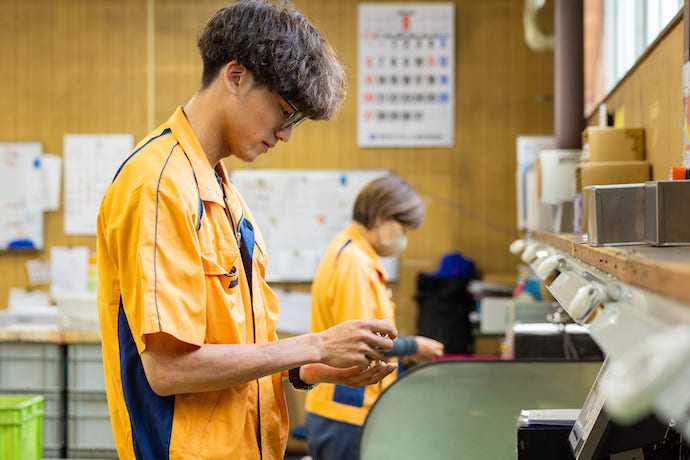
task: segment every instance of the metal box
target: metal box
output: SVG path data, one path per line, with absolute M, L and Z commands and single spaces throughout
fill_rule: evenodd
M 627 184 L 601 185 L 584 187 L 588 226 L 587 230 L 589 243 L 594 246 L 645 244 L 645 184 L 641 183 Z
M 690 180 L 666 180 L 646 182 L 645 191 L 645 241 L 655 246 L 690 245 L 690 210 L 689 206 L 690 200 Z

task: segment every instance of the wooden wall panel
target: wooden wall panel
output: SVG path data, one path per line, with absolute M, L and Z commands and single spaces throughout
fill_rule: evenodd
M 514 273 L 517 260 L 508 254 L 508 245 L 517 235 L 515 228 L 515 139 L 518 134 L 550 134 L 553 130 L 553 52 L 531 52 L 523 42 L 522 2 L 511 0 L 456 0 L 456 91 L 455 146 L 451 148 L 360 149 L 356 143 L 357 0 L 294 0 L 295 6 L 323 31 L 345 65 L 349 79 L 349 94 L 340 113 L 331 122 L 306 122 L 294 131 L 291 142 L 277 147 L 251 165 L 227 159 L 229 168 L 386 168 L 394 171 L 418 188 L 428 207 L 424 226 L 410 235 L 410 245 L 401 260 L 401 280 L 392 286 L 398 307 L 398 325 L 403 333 L 415 333 L 416 305 L 413 299 L 417 272 L 436 270 L 440 256 L 456 250 L 475 261 L 481 273 Z M 216 0 L 151 0 L 145 1 L 69 0 L 27 2 L 19 5 L 9 0 L 0 0 L 5 12 L 0 21 L 12 24 L 0 46 L 13 71 L 0 70 L 3 96 L 12 101 L 12 113 L 1 113 L 0 136 L 5 140 L 42 140 L 48 151 L 62 153 L 62 135 L 69 132 L 132 132 L 137 140 L 169 117 L 176 106 L 185 104 L 199 85 L 201 66 L 195 38 L 209 17 L 228 2 Z M 14 272 L 23 270 L 24 256 L 0 255 L 0 305 L 4 305 L 8 285 L 26 286 L 26 275 L 12 278 Z M 95 238 L 66 238 L 62 233 L 61 212 L 47 215 L 47 244 L 86 244 L 95 249 Z M 153 38 L 153 123 L 147 121 L 147 38 Z M 147 7 L 153 7 L 153 37 L 147 37 Z M 553 10 L 547 10 L 545 24 L 548 29 Z M 307 291 L 308 283 L 289 287 Z M 35 103 L 45 110 L 30 110 Z M 38 26 L 36 15 L 44 20 Z
M 145 135 L 145 65 L 146 3 L 137 0 L 103 1 L 79 0 L 33 0 L 29 2 L 2 0 L 0 4 L 0 55 L 2 59 L 0 70 L 0 96 L 4 106 L 0 116 L 0 141 L 41 141 L 45 152 L 62 155 L 63 135 L 69 133 L 133 133 L 137 138 Z M 49 259 L 48 249 L 39 253 L 0 253 L 0 308 L 6 308 L 9 287 L 27 287 L 28 281 L 24 263 L 33 258 Z M 56 245 L 84 245 L 95 251 L 95 237 L 64 236 L 61 210 L 45 213 L 45 243 L 47 248 Z
M 654 180 L 664 180 L 668 178 L 669 167 L 682 165 L 682 143 L 683 115 L 682 92 L 683 38 L 684 25 L 681 19 L 669 32 L 643 59 L 604 101 L 610 114 L 624 107 L 626 127 L 645 128 L 645 141 L 646 157 L 652 164 Z M 597 110 L 588 121 L 588 125 L 596 125 L 598 121 Z

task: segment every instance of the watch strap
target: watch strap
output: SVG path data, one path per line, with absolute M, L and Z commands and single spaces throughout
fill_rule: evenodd
M 289 380 L 292 385 L 294 389 L 306 390 L 310 390 L 318 384 L 309 384 L 305 382 L 300 378 L 299 373 L 301 366 L 299 366 L 289 370 Z

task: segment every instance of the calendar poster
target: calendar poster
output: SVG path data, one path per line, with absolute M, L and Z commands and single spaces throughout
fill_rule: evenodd
M 133 136 L 128 134 L 102 134 L 98 135 L 82 134 L 64 135 L 64 234 L 69 235 L 95 235 L 97 231 L 97 216 L 101 200 L 120 166 L 131 153 L 134 145 Z
M 391 147 L 452 146 L 454 141 L 454 5 L 449 3 L 359 4 L 358 95 L 358 144 L 362 147 Z

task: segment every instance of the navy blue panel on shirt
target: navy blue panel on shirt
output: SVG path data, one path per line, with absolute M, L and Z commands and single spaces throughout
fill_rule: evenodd
M 336 384 L 335 387 L 332 401 L 357 407 L 363 407 L 364 393 L 365 387 L 353 388 Z
M 120 358 L 120 370 L 125 404 L 130 417 L 134 453 L 137 460 L 164 460 L 169 458 L 169 453 L 174 407 L 175 396 L 161 397 L 153 392 L 145 376 L 143 366 L 139 355 L 123 307 L 121 298 L 118 319 L 118 335 Z
M 346 243 L 341 247 L 337 254 L 336 259 L 336 264 L 340 256 L 343 251 L 352 241 L 351 239 L 348 239 Z
M 148 140 L 144 145 L 137 149 L 125 159 L 125 161 L 121 164 L 116 173 L 112 181 L 113 183 L 127 162 L 137 153 L 145 147 L 151 142 L 162 136 L 172 133 L 170 128 L 167 128 L 158 135 Z
M 247 219 L 242 218 L 238 225 L 241 236 L 241 240 L 240 251 L 243 264 L 248 280 L 250 292 L 250 295 L 253 299 L 252 290 L 252 257 L 255 243 L 255 239 L 252 224 Z

